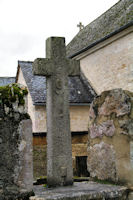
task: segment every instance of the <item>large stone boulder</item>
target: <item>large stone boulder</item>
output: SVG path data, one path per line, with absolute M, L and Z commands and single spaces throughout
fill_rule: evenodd
M 133 185 L 133 93 L 119 89 L 115 89 L 110 91 L 106 91 L 96 98 L 91 105 L 89 113 L 89 134 L 88 155 L 88 159 L 87 164 L 89 173 L 91 177 L 96 178 L 102 180 L 108 180 L 110 181 L 124 183 L 129 185 Z
M 24 87 L 17 84 L 14 84 L 3 87 L 0 87 L 0 200 L 4 200 L 25 199 L 32 193 L 33 182 L 33 178 L 32 149 L 32 127 L 30 118 L 27 112 L 26 101 L 27 89 Z

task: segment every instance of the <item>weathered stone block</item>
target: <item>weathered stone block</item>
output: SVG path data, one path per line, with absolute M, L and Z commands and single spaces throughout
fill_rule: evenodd
M 32 190 L 33 181 L 32 160 L 32 126 L 31 121 L 27 112 L 26 103 L 26 98 L 27 90 L 21 86 L 16 84 L 15 84 L 4 87 L 0 87 L 0 145 L 0 199 L 4 200 L 13 199 L 23 199 L 27 197 L 31 194 Z
M 91 177 L 95 177 L 102 180 L 111 180 L 111 181 L 124 183 L 129 185 L 133 185 L 133 125 L 133 93 L 128 91 L 124 91 L 121 89 L 114 89 L 116 90 L 107 91 L 103 92 L 100 96 L 96 98 L 90 107 L 89 116 L 89 131 L 88 162 L 88 168 Z

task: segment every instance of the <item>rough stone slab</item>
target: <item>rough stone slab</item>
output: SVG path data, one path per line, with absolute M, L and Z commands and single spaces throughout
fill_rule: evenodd
M 93 182 L 84 182 L 80 183 L 74 183 L 74 185 L 73 186 L 59 187 L 50 189 L 42 187 L 44 186 L 42 185 L 38 186 L 34 186 L 35 197 L 30 197 L 30 200 L 66 200 L 70 199 L 79 200 L 87 200 L 92 199 L 90 200 L 97 199 L 101 200 L 106 199 L 110 200 L 108 199 L 116 200 L 114 199 L 121 200 L 126 200 L 127 188 L 123 186 L 117 186 L 113 185 L 101 184 Z
M 101 93 L 101 95 L 96 98 L 93 102 L 90 107 L 89 114 L 89 132 L 88 137 L 89 135 L 88 148 L 88 158 L 87 162 L 88 170 L 90 174 L 90 177 L 96 178 L 100 180 L 111 180 L 116 183 L 116 182 L 124 184 L 133 186 L 133 126 L 133 93 L 129 91 L 120 89 L 112 89 L 114 90 L 105 91 Z

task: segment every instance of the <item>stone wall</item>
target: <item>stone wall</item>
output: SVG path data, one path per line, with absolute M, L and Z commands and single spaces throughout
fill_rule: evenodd
M 0 87 L 0 200 L 5 200 L 24 199 L 28 197 L 32 193 L 33 181 L 33 172 L 32 167 L 33 169 L 32 156 L 32 126 L 30 118 L 27 113 L 26 98 L 27 93 L 27 89 L 17 84 L 13 84 L 4 87 Z
M 41 133 L 40 136 L 34 136 L 33 139 L 33 163 L 34 179 L 43 177 L 47 175 L 46 168 L 47 170 L 47 147 L 46 136 L 41 136 Z M 87 147 L 88 135 L 83 133 L 84 134 L 76 135 L 72 135 L 72 149 L 73 167 L 74 175 L 78 174 L 77 173 L 76 168 L 76 157 L 87 156 Z
M 133 93 L 120 89 L 113 89 L 115 90 L 107 91 L 103 92 L 99 97 L 97 97 L 91 105 L 89 113 L 89 134 L 88 157 L 88 169 L 91 177 L 96 178 L 103 180 L 109 180 L 115 182 L 122 183 L 133 186 Z
M 88 80 L 97 93 L 98 95 L 102 92 L 106 90 L 110 90 L 116 88 L 121 88 L 125 90 L 128 90 L 133 92 L 133 58 L 132 54 L 133 50 L 133 32 L 131 32 L 122 37 L 120 32 L 118 35 L 117 33 L 117 37 L 113 39 L 113 43 L 112 41 L 112 37 L 104 42 L 97 50 L 96 45 L 95 47 L 95 51 L 91 52 L 92 48 L 88 54 L 89 55 L 84 55 L 84 56 L 80 61 L 81 68 L 83 72 L 88 79 Z

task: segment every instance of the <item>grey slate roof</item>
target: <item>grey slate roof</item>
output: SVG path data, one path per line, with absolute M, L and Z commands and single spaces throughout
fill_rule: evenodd
M 15 83 L 15 77 L 0 77 L 0 86 L 4 86 L 12 83 Z
M 19 60 L 18 65 L 21 69 L 28 88 L 30 92 L 33 102 L 34 105 L 44 105 L 46 102 L 46 77 L 42 76 L 34 76 L 32 73 L 32 62 L 28 62 L 20 61 Z M 69 77 L 69 88 L 70 94 L 69 98 L 70 104 L 86 104 L 91 103 L 94 98 L 96 95 L 95 91 L 92 88 L 89 84 L 84 81 L 84 78 L 80 77 Z
M 73 57 L 83 52 L 102 41 L 117 33 L 125 28 L 133 25 L 133 0 L 120 0 L 120 1 L 103 14 L 95 20 L 89 24 L 76 35 L 73 39 L 67 46 L 67 56 L 72 58 Z

